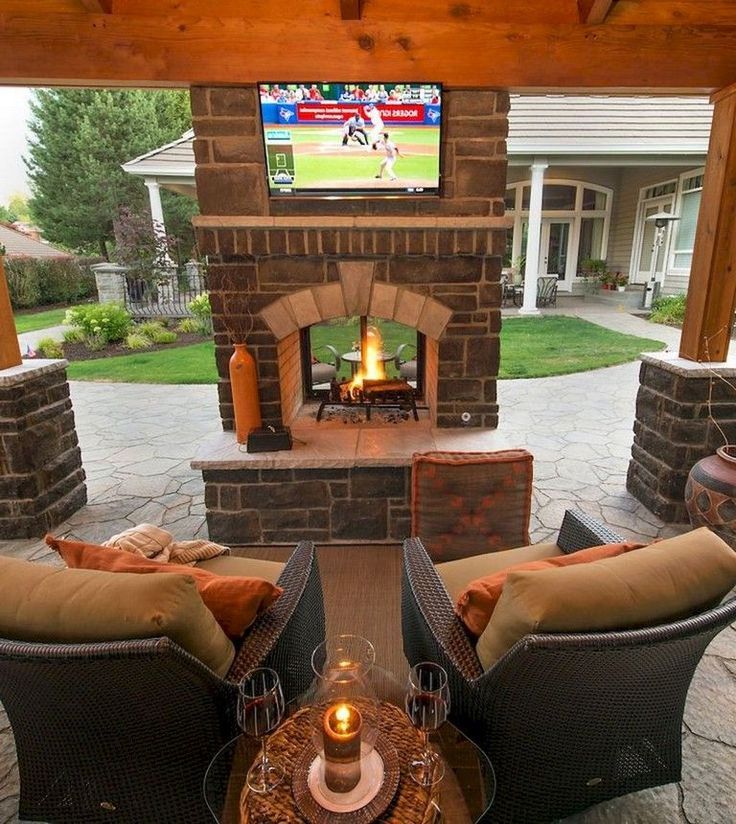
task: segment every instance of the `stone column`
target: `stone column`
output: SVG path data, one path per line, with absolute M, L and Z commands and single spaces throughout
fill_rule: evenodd
M 95 276 L 99 303 L 117 303 L 124 304 L 126 296 L 126 281 L 125 276 L 128 271 L 126 267 L 110 263 L 102 263 L 91 266 Z
M 531 187 L 529 211 L 529 224 L 525 268 L 524 298 L 519 313 L 525 315 L 538 315 L 539 311 L 536 306 L 537 286 L 539 267 L 542 218 L 542 205 L 544 178 L 545 171 L 548 166 L 547 160 L 536 158 L 531 167 Z
M 66 360 L 34 360 L 0 371 L 0 540 L 39 537 L 65 520 L 86 503 L 86 490 L 66 372 Z

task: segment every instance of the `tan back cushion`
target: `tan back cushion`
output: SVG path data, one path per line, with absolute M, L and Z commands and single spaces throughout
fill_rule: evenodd
M 435 569 L 442 580 L 452 601 L 456 602 L 461 593 L 465 590 L 469 583 L 478 578 L 499 572 L 517 564 L 561 556 L 563 551 L 554 543 L 542 543 L 533 545 L 459 559 L 435 564 Z
M 576 566 L 510 573 L 490 622 L 478 640 L 476 651 L 484 668 L 489 668 L 519 640 L 527 634 L 619 630 L 652 626 L 696 614 L 718 603 L 736 584 L 736 554 L 727 544 L 706 528 L 702 528 L 616 557 Z
M 220 576 L 261 578 L 273 584 L 277 584 L 279 578 L 285 567 L 285 563 L 260 559 L 256 559 L 233 555 L 222 555 L 196 563 L 197 567 Z
M 182 575 L 145 575 L 77 569 L 64 569 L 0 556 L 0 637 L 20 641 L 62 643 L 77 643 L 126 640 L 166 636 L 222 677 L 227 672 L 234 657 L 234 647 L 200 597 L 193 578 Z
M 532 482 L 532 454 L 522 449 L 482 453 L 460 452 L 433 452 L 414 455 L 412 466 L 412 535 L 420 538 L 433 561 L 446 561 L 528 545 Z

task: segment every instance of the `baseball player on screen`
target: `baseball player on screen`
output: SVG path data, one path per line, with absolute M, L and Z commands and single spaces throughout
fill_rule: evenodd
M 349 141 L 354 141 L 358 143 L 362 146 L 368 147 L 368 137 L 364 128 L 365 122 L 358 112 L 355 112 L 343 125 L 342 147 L 348 146 Z
M 374 176 L 378 179 L 383 178 L 384 171 L 388 172 L 389 179 L 393 181 L 398 180 L 393 170 L 397 159 L 400 155 L 400 151 L 394 142 L 389 139 L 389 132 L 384 132 L 373 147 L 385 151 L 385 156 L 381 162 L 379 168 L 379 174 Z
M 371 129 L 368 137 L 368 141 L 372 148 L 376 151 L 378 141 L 385 126 L 380 112 L 376 106 L 372 104 L 365 105 L 366 114 L 371 123 Z

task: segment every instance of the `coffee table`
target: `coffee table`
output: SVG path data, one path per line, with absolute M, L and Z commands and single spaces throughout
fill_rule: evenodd
M 398 753 L 401 772 L 398 789 L 392 802 L 377 821 L 386 824 L 433 824 L 441 820 L 453 824 L 470 824 L 486 820 L 495 792 L 495 776 L 489 759 L 475 744 L 450 722 L 446 722 L 432 737 L 432 744 L 445 760 L 446 772 L 441 782 L 428 790 L 419 787 L 407 774 L 407 764 L 420 745 L 419 735 L 397 705 L 384 699 L 386 726 L 381 732 L 389 736 Z M 254 824 L 258 821 L 277 821 L 281 824 L 301 824 L 305 822 L 293 798 L 291 770 L 308 741 L 310 729 L 305 710 L 296 702 L 289 707 L 290 713 L 269 746 L 269 756 L 276 761 L 280 760 L 286 774 L 283 784 L 267 796 L 255 796 L 245 787 L 246 773 L 260 751 L 257 743 L 243 735 L 235 737 L 215 755 L 206 772 L 203 788 L 206 803 L 217 824 Z M 350 824 L 351 814 L 344 814 L 345 824 Z

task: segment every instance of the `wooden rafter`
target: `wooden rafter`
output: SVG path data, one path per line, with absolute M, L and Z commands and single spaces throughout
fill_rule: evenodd
M 728 85 L 736 76 L 736 27 L 596 26 L 480 23 L 471 18 L 411 22 L 380 21 L 370 24 L 362 20 L 348 28 L 338 16 L 298 27 L 281 18 L 158 18 L 124 15 L 42 15 L 0 12 L 0 83 L 37 84 L 98 84 L 153 86 L 256 82 L 268 77 L 296 83 L 311 77 L 370 77 L 377 82 L 390 82 L 398 77 L 441 82 L 454 87 L 487 86 L 519 88 L 658 88 L 709 91 Z
M 100 14 L 111 14 L 112 12 L 113 0 L 79 0 L 80 4 L 89 12 Z
M 362 0 L 340 0 L 340 12 L 342 20 L 361 20 L 361 12 Z
M 578 0 L 578 4 L 580 17 L 580 21 L 585 24 L 597 25 L 604 22 L 616 0 Z

